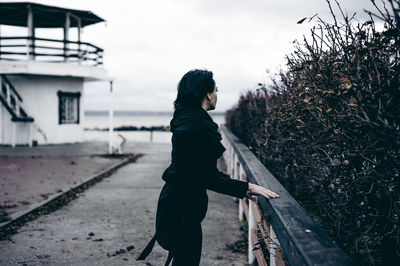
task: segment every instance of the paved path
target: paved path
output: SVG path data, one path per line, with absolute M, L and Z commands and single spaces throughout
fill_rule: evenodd
M 32 221 L 20 228 L 18 233 L 12 237 L 13 241 L 0 241 L 0 265 L 159 265 L 163 265 L 167 255 L 166 251 L 156 245 L 153 251 L 145 262 L 137 262 L 135 259 L 154 232 L 154 221 L 157 198 L 163 183 L 160 178 L 162 173 L 170 161 L 170 144 L 128 143 L 126 150 L 130 152 L 146 154 L 135 163 L 130 164 L 120 169 L 111 176 L 82 193 L 80 197 L 55 212 Z M 237 207 L 231 197 L 208 192 L 210 198 L 209 211 L 203 225 L 203 253 L 201 265 L 246 265 L 246 255 L 231 252 L 226 246 L 241 239 L 237 217 Z M 126 253 L 116 254 L 119 249 L 123 249 Z M 126 252 L 127 248 L 132 245 L 134 249 Z
M 42 201 L 59 192 L 66 191 L 75 185 L 81 183 L 90 177 L 103 171 L 108 168 L 121 162 L 123 159 L 112 159 L 85 155 L 87 156 L 17 156 L 9 157 L 0 156 L 0 207 L 3 207 L 7 214 L 11 216 L 18 211 L 23 211 L 28 209 L 34 204 Z
M 106 153 L 108 149 L 107 143 L 103 142 L 87 142 L 83 143 L 54 145 L 43 145 L 34 147 L 18 146 L 14 148 L 7 146 L 0 146 L 0 209 L 3 209 L 8 215 L 12 215 L 17 212 L 27 210 L 34 204 L 41 202 L 50 196 L 62 191 L 66 191 L 76 184 L 81 183 L 88 178 L 122 161 L 122 159 L 114 158 L 105 158 L 97 155 L 101 155 Z
M 32 156 L 75 156 L 79 155 L 81 156 L 85 155 L 102 154 L 107 153 L 108 149 L 108 142 L 84 142 L 82 143 L 63 144 L 51 145 L 42 145 L 33 147 L 23 146 L 18 146 L 14 148 L 10 146 L 0 146 L 0 156 L 23 156 L 27 157 Z

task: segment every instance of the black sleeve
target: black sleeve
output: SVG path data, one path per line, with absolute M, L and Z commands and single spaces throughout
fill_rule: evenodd
M 248 182 L 231 179 L 230 176 L 219 171 L 216 166 L 217 159 L 212 144 L 205 137 L 193 132 L 184 132 L 186 133 L 174 134 L 173 139 L 173 147 L 172 158 L 176 168 L 181 170 L 186 182 L 202 184 L 208 189 L 224 194 L 240 198 L 244 197 L 248 189 Z
M 234 179 L 231 179 L 230 176 L 221 172 L 216 168 L 216 176 L 217 178 L 213 181 L 215 182 L 209 182 L 207 186 L 207 188 L 216 192 L 236 197 L 240 198 L 244 198 L 245 195 L 248 189 L 248 182 L 246 182 Z

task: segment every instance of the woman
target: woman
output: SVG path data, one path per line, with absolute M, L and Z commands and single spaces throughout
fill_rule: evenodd
M 240 198 L 247 197 L 254 200 L 253 195 L 259 195 L 269 198 L 275 198 L 279 195 L 263 187 L 250 183 L 232 179 L 217 169 L 217 160 L 225 150 L 224 146 L 220 142 L 222 138 L 218 130 L 218 125 L 214 123 L 207 111 L 215 109 L 217 101 L 217 89 L 212 72 L 205 70 L 191 70 L 183 76 L 179 83 L 177 97 L 174 103 L 175 111 L 169 127 L 172 133 L 172 162 L 162 175 L 162 179 L 166 182 L 161 191 L 158 202 L 156 218 L 156 232 L 153 238 L 137 260 L 145 259 L 152 249 L 156 240 L 165 249 L 169 251 L 167 266 L 173 258 L 173 265 L 178 266 L 182 265 L 186 266 L 199 265 L 202 246 L 202 236 L 201 223 L 206 214 L 208 202 L 206 190 L 210 189 L 217 192 Z

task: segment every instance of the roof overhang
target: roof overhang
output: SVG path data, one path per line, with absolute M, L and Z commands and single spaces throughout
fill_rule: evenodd
M 67 13 L 80 19 L 81 23 L 81 27 L 83 27 L 105 21 L 105 20 L 89 11 L 63 8 L 45 5 L 29 2 L 4 2 L 0 4 L 0 25 L 21 26 L 27 27 L 27 22 L 28 10 L 31 9 L 33 14 L 34 28 L 63 28 L 65 24 L 65 18 Z M 70 22 L 70 27 L 78 27 L 78 21 L 72 18 Z

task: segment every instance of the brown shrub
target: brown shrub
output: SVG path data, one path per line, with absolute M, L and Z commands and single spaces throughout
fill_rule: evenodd
M 266 166 L 329 234 L 335 239 L 336 243 L 360 265 L 391 265 L 400 262 L 400 47 L 400 20 L 388 11 L 377 9 L 378 16 L 385 21 L 385 29 L 382 33 L 375 30 L 374 14 L 370 15 L 371 20 L 364 23 L 354 23 L 352 19 L 345 16 L 340 24 L 332 11 L 335 23 L 329 24 L 319 19 L 319 28 L 311 29 L 311 41 L 304 39 L 303 45 L 297 44 L 295 53 L 287 57 L 288 71 L 280 73 L 280 80 L 271 87 L 274 93 L 268 93 L 264 86 L 257 92 L 248 92 L 242 95 L 237 106 L 227 112 L 227 126 L 249 146 Z M 399 9 L 393 8 L 395 15 Z

